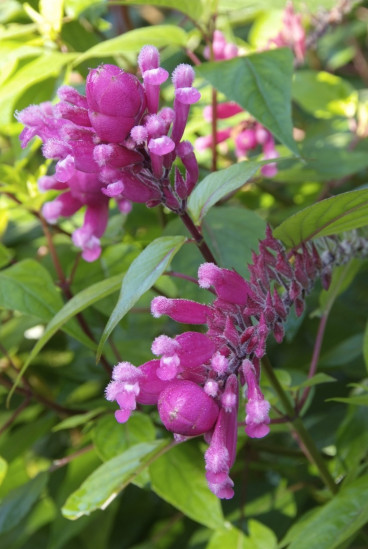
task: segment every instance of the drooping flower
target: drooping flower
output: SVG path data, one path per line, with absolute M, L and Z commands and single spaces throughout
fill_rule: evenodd
M 106 391 L 107 398 L 118 403 L 120 410 L 116 412 L 118 421 L 126 421 L 135 408 L 136 403 L 157 405 L 160 417 L 165 427 L 174 434 L 175 440 L 182 441 L 188 437 L 202 435 L 209 446 L 204 455 L 206 477 L 210 490 L 220 498 L 230 499 L 234 493 L 230 472 L 235 459 L 238 425 L 237 421 L 240 387 L 245 388 L 245 433 L 252 438 L 266 437 L 270 429 L 270 406 L 260 387 L 260 359 L 265 355 L 268 335 L 273 334 L 277 342 L 281 342 L 284 335 L 283 325 L 293 305 L 298 316 L 303 310 L 305 297 L 312 288 L 316 278 L 321 278 L 325 288 L 328 288 L 332 266 L 346 262 L 353 256 L 368 257 L 368 241 L 355 234 L 351 240 L 321 239 L 317 246 L 309 242 L 287 253 L 282 243 L 273 237 L 271 230 L 267 227 L 266 238 L 259 243 L 259 254 L 254 253 L 252 263 L 249 267 L 250 277 L 247 281 L 234 271 L 207 262 L 199 267 L 198 282 L 204 288 L 213 287 L 216 296 L 213 302 L 207 305 L 184 299 L 154 298 L 151 307 L 154 318 L 165 314 L 177 322 L 207 326 L 207 333 L 185 332 L 173 338 L 163 335 L 157 336 L 152 345 L 152 351 L 158 358 L 137 368 L 127 363 L 118 364 L 113 371 L 113 379 Z

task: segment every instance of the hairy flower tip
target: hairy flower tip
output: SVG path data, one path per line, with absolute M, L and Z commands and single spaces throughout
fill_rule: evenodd
M 237 378 L 235 374 L 231 374 L 226 382 L 225 390 L 221 397 L 221 402 L 222 406 L 227 413 L 229 413 L 238 408 L 238 383 Z
M 76 89 L 72 87 L 67 85 L 63 85 L 58 89 L 57 94 L 61 101 L 65 101 L 69 103 L 78 107 L 84 108 L 88 108 L 87 98 L 79 93 Z
M 172 77 L 172 81 L 175 88 L 184 88 L 191 87 L 195 77 L 195 71 L 190 65 L 186 64 L 179 64 L 173 72 Z
M 268 434 L 270 430 L 269 426 L 270 420 L 268 415 L 270 410 L 270 406 L 269 402 L 263 399 L 254 398 L 250 398 L 247 403 L 246 408 L 246 426 L 245 431 L 248 436 L 252 438 L 262 438 Z
M 75 246 L 82 249 L 82 257 L 85 261 L 90 262 L 94 262 L 100 256 L 101 252 L 100 239 L 94 235 L 89 234 L 87 238 L 86 237 L 82 227 L 76 230 L 72 235 L 72 240 Z
M 143 76 L 145 87 L 147 84 L 152 85 L 158 86 L 160 85 L 168 79 L 169 75 L 168 71 L 161 67 L 160 67 L 152 69 L 148 70 L 146 70 L 143 74 Z
M 175 147 L 175 144 L 167 135 L 153 139 L 149 139 L 148 148 L 150 152 L 156 155 L 161 156 L 165 155 L 173 151 Z
M 243 306 L 246 304 L 248 295 L 248 284 L 239 274 L 234 271 L 217 267 L 217 266 L 212 263 L 204 263 L 199 267 L 198 274 L 199 285 L 203 288 L 208 288 L 212 285 L 215 289 L 217 295 L 221 299 L 230 303 Z
M 120 362 L 113 368 L 112 377 L 114 380 L 123 381 L 135 381 L 143 375 L 141 371 L 132 364 L 128 362 Z
M 209 431 L 215 423 L 219 412 L 218 406 L 214 400 L 204 392 L 204 390 L 192 381 L 184 380 L 176 380 L 168 384 L 167 388 L 161 392 L 158 402 L 158 409 L 160 417 L 163 423 L 168 430 L 181 435 L 188 436 L 194 436 L 203 434 Z
M 183 158 L 193 153 L 193 148 L 192 144 L 188 141 L 182 141 L 177 145 L 176 150 L 177 155 L 181 158 Z
M 215 444 L 211 443 L 211 444 L 205 453 L 205 465 L 206 471 L 210 472 L 215 474 L 223 472 L 227 472 L 229 468 L 229 453 L 225 445 Z
M 123 182 L 119 180 L 120 181 L 117 181 L 107 185 L 106 188 L 102 188 L 101 190 L 104 195 L 109 197 L 111 198 L 119 196 L 123 192 L 124 188 L 124 186 Z
M 164 335 L 159 335 L 153 342 L 151 348 L 152 353 L 157 356 L 162 355 L 171 355 L 175 354 L 179 347 L 178 342 L 168 336 Z
M 162 315 L 168 315 L 174 320 L 178 322 L 193 324 L 205 324 L 209 315 L 211 310 L 208 306 L 184 299 L 171 299 L 159 296 L 153 299 L 151 303 L 151 310 L 152 314 L 155 318 L 159 318 Z
M 217 382 L 214 380 L 211 379 L 207 380 L 204 386 L 204 391 L 210 396 L 214 398 L 215 397 L 216 397 L 219 391 L 219 386 Z
M 228 373 L 229 365 L 227 358 L 219 352 L 216 352 L 213 356 L 211 362 L 211 366 L 214 371 L 219 375 L 224 375 L 227 371 Z
M 209 488 L 218 498 L 223 499 L 229 499 L 233 498 L 234 494 L 234 490 L 233 489 L 234 483 L 226 472 L 222 472 L 217 474 L 211 473 L 207 473 L 206 476 Z
M 160 63 L 160 55 L 158 50 L 155 46 L 151 45 L 146 45 L 142 47 L 138 56 L 138 65 L 142 73 L 146 72 L 145 71 L 158 68 Z
M 144 144 L 148 137 L 148 133 L 146 128 L 142 125 L 138 125 L 133 127 L 130 134 L 132 138 L 138 146 L 139 145 Z
M 145 118 L 145 127 L 147 131 L 148 137 L 156 138 L 161 136 L 165 133 L 166 125 L 163 119 L 157 114 L 151 114 Z
M 175 95 L 175 99 L 182 103 L 186 105 L 190 105 L 196 103 L 201 98 L 201 94 L 200 93 L 196 88 L 190 87 L 184 87 L 176 89 Z
M 175 112 L 172 108 L 168 107 L 165 107 L 161 109 L 158 114 L 161 119 L 165 122 L 165 124 L 169 126 L 174 120 L 175 118 Z
M 41 192 L 45 192 L 52 189 L 55 190 L 62 190 L 68 188 L 68 186 L 66 182 L 57 181 L 59 180 L 54 176 L 56 175 L 47 176 L 47 175 L 39 178 L 38 183 L 38 187 Z

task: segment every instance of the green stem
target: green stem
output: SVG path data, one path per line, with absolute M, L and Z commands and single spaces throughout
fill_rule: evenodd
M 338 488 L 314 442 L 312 438 L 306 429 L 301 419 L 295 415 L 295 411 L 277 377 L 268 358 L 264 357 L 262 361 L 263 370 L 267 376 L 270 383 L 277 394 L 281 402 L 288 417 L 290 423 L 296 432 L 308 458 L 312 461 L 319 471 L 321 478 L 325 484 L 333 494 L 337 493 Z

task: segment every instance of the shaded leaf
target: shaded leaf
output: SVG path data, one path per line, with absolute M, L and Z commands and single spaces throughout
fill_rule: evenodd
M 337 380 L 331 376 L 328 375 L 323 373 L 317 373 L 317 374 L 301 383 L 288 388 L 288 389 L 293 391 L 309 387 L 324 383 L 334 382 Z
M 190 196 L 188 202 L 188 209 L 195 224 L 199 224 L 210 209 L 214 205 L 229 194 L 242 187 L 256 172 L 260 166 L 258 162 L 249 161 L 236 164 L 223 170 L 220 170 L 205 177 L 201 182 L 197 184 Z
M 225 95 L 227 99 L 235 101 L 252 115 L 267 128 L 285 145 L 295 154 L 300 156 L 292 134 L 293 129 L 291 115 L 291 87 L 293 71 L 293 56 L 290 50 L 286 48 L 279 48 L 232 59 L 202 64 L 196 68 L 196 73 L 204 78 L 213 86 Z
M 348 288 L 354 279 L 361 266 L 361 261 L 357 260 L 353 260 L 348 263 L 334 268 L 331 283 L 329 289 L 326 291 L 322 291 L 319 297 L 319 302 L 321 307 L 324 312 L 328 312 L 331 308 L 336 298 Z
M 299 527 L 297 535 L 292 540 L 287 549 L 309 549 L 312 547 L 318 547 L 318 549 L 335 549 L 342 543 L 357 532 L 368 521 L 368 501 L 367 497 L 368 483 L 368 474 L 343 487 L 339 493 L 330 501 L 311 516 L 305 520 L 302 528 Z
M 274 236 L 283 241 L 287 247 L 295 247 L 311 239 L 323 236 L 327 236 L 358 228 L 368 224 L 368 189 L 360 190 L 343 193 L 339 195 L 319 202 L 307 208 L 288 218 L 275 229 Z
M 125 276 L 123 281 L 119 298 L 106 326 L 100 341 L 97 353 L 98 358 L 100 357 L 104 344 L 112 331 L 118 323 L 133 306 L 144 293 L 149 290 L 162 273 L 165 271 L 171 260 L 187 239 L 183 236 L 173 236 L 171 237 L 162 237 L 158 238 L 149 244 L 143 251 L 131 264 Z
M 368 322 L 367 322 L 364 333 L 363 340 L 363 354 L 367 371 L 368 369 Z
M 118 423 L 113 415 L 107 415 L 99 419 L 94 426 L 92 433 L 93 441 L 97 452 L 104 461 L 108 460 L 120 454 L 131 446 L 142 442 L 155 441 L 155 428 L 149 416 L 139 412 L 134 412 L 127 423 L 122 424 Z
M 356 90 L 345 80 L 333 74 L 322 71 L 303 70 L 301 71 L 296 71 L 293 81 L 292 91 L 293 99 L 303 107 L 308 112 L 319 118 L 329 118 L 336 115 L 351 118 L 355 113 L 358 102 L 358 95 Z
M 173 448 L 150 466 L 150 473 L 152 488 L 158 495 L 181 511 L 190 518 L 210 528 L 221 528 L 224 524 L 224 519 L 221 508 L 220 501 L 209 489 L 205 478 L 204 461 L 202 453 L 195 447 L 188 444 L 182 444 Z
M 71 520 L 75 520 L 84 515 L 88 515 L 92 512 L 98 509 L 105 509 L 115 498 L 149 463 L 153 459 L 170 445 L 172 441 L 164 440 L 160 440 L 144 443 L 140 443 L 130 448 L 125 452 L 104 463 L 93 472 L 82 484 L 77 490 L 70 495 L 62 508 L 62 512 L 63 516 Z
M 327 399 L 327 401 L 333 401 L 360 406 L 368 406 L 368 394 L 364 394 L 360 395 L 354 395 L 350 397 L 339 397 Z
M 0 508 L 0 534 L 10 530 L 20 523 L 28 513 L 36 502 L 47 484 L 48 478 L 48 473 L 40 473 L 35 478 L 13 490 L 2 500 Z
M 254 212 L 243 208 L 227 207 L 212 208 L 211 210 L 203 221 L 202 228 L 204 236 L 219 264 L 223 267 L 230 269 L 234 269 L 243 276 L 248 276 L 249 273 L 247 265 L 251 262 L 252 251 L 258 249 L 259 242 L 265 235 L 266 224 L 264 220 Z
M 101 407 L 82 414 L 77 414 L 67 418 L 62 421 L 53 427 L 52 430 L 54 432 L 65 429 L 71 429 L 79 426 L 84 425 L 90 420 L 105 410 L 105 409 Z

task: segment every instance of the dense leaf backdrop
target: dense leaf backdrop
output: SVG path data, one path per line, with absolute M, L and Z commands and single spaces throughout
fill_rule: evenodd
M 308 39 L 305 61 L 296 61 L 290 49 L 267 46 L 281 27 L 285 1 L 213 0 L 158 1 L 9 0 L 0 6 L 0 397 L 0 545 L 3 549 L 146 548 L 287 548 L 357 549 L 368 546 L 368 412 L 368 386 L 367 261 L 357 259 L 335 269 L 329 291 L 316 284 L 302 316 L 289 315 L 284 343 L 268 342 L 267 351 L 275 377 L 262 376 L 262 389 L 273 407 L 270 436 L 260 440 L 248 438 L 240 426 L 237 457 L 233 470 L 235 498 L 221 502 L 209 491 L 204 474 L 204 442 L 197 438 L 175 446 L 154 409 L 137 410 L 124 426 L 114 421 L 114 406 L 103 398 L 112 366 L 123 359 L 138 365 L 151 359 L 151 341 L 161 333 L 176 336 L 178 325 L 164 317 L 153 319 L 148 308 L 154 295 L 209 301 L 208 293 L 192 282 L 203 259 L 180 220 L 166 208 L 149 209 L 138 203 L 127 216 L 112 206 L 99 260 L 85 263 L 69 235 L 81 222 L 80 214 L 49 227 L 40 213 L 42 204 L 57 194 L 39 192 L 37 180 L 50 171 L 50 161 L 43 158 L 39 139 L 22 151 L 19 141 L 21 127 L 13 112 L 43 101 L 54 101 L 57 88 L 66 82 L 83 92 L 88 69 L 109 62 L 137 74 L 136 55 L 146 43 L 160 48 L 162 66 L 171 72 L 179 62 L 196 64 L 196 82 L 203 97 L 192 109 L 184 137 L 193 143 L 215 130 L 203 116 L 203 109 L 218 102 L 235 101 L 247 112 L 234 115 L 232 137 L 218 146 L 199 151 L 200 180 L 188 200 L 188 210 L 219 264 L 249 278 L 248 266 L 268 223 L 288 250 L 314 239 L 357 231 L 364 236 L 368 221 L 368 28 L 368 9 L 364 1 L 294 1 Z M 271 132 L 277 141 L 277 173 L 270 177 L 262 176 L 264 161 L 259 149 L 239 161 L 235 154 L 234 140 L 249 114 Z M 241 49 L 241 56 L 219 61 L 209 60 L 205 53 L 216 28 Z M 333 483 L 332 489 L 302 443 L 299 434 L 305 431 Z M 171 104 L 173 93 L 169 80 L 162 88 L 161 104 Z M 217 129 L 226 129 L 230 122 L 217 119 Z M 308 376 L 317 349 L 316 372 Z

